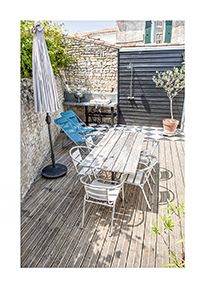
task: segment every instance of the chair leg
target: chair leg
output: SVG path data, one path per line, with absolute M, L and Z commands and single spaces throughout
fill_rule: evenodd
M 124 198 L 124 185 L 123 183 L 122 190 L 122 204 L 124 208 L 124 201 L 125 203 Z
M 140 186 L 141 189 L 143 193 L 144 197 L 149 209 L 151 210 L 151 207 L 148 200 L 143 187 Z
M 153 177 L 152 173 L 150 173 L 151 178 L 154 184 L 155 184 L 155 181 Z
M 149 180 L 147 180 L 147 181 L 151 194 L 153 194 L 153 191 L 150 184 Z
M 62 144 L 62 148 L 65 148 L 65 142 L 67 138 L 66 137 L 64 132 L 63 134 L 62 137 L 63 135 Z
M 110 236 L 112 235 L 113 224 L 115 209 L 115 203 L 112 210 L 111 222 L 110 229 L 109 237 Z
M 83 204 L 83 208 L 82 221 L 81 228 L 83 228 L 84 224 L 85 210 L 85 202 L 86 202 L 84 198 Z

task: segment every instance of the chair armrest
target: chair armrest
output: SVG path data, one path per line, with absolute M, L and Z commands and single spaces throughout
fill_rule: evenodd
M 141 168 L 137 168 L 137 171 L 141 171 L 144 172 L 148 170 L 149 168 L 149 163 L 148 165 L 143 162 L 139 162 L 138 165 L 140 164 L 141 165 L 145 167 Z

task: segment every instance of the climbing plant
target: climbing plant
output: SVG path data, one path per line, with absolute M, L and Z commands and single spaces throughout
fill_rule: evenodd
M 62 69 L 67 67 L 73 63 L 77 60 L 75 56 L 69 54 L 70 49 L 71 40 L 66 39 L 62 29 L 62 26 L 51 21 L 42 21 L 41 23 L 44 27 L 44 33 L 50 59 L 54 74 L 56 75 L 59 74 Z M 21 45 L 20 49 L 21 59 L 21 78 L 32 78 L 32 50 L 33 34 L 30 29 L 34 26 L 34 21 L 30 20 L 25 20 L 20 22 L 20 26 L 21 30 L 20 29 Z

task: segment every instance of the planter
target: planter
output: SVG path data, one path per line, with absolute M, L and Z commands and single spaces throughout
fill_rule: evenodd
M 177 127 L 179 123 L 179 121 L 175 119 L 164 119 L 163 122 L 164 134 L 170 135 L 174 135 L 176 132 Z
M 72 101 L 76 102 L 75 94 L 73 93 L 69 93 L 71 92 L 64 91 L 64 97 L 65 101 L 67 101 L 72 102 Z

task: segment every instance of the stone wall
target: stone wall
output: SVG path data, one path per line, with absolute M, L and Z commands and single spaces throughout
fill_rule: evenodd
M 118 64 L 118 49 L 116 46 L 106 42 L 102 40 L 76 37 L 72 38 L 68 38 L 70 54 L 76 56 L 77 62 L 71 66 L 63 73 L 64 77 L 64 83 L 67 82 L 67 87 L 74 91 L 79 90 L 77 91 L 83 90 L 87 93 L 106 93 L 110 93 L 117 96 L 117 86 Z M 67 106 L 63 109 L 73 109 L 81 119 L 85 121 L 84 112 L 84 107 L 74 106 L 71 107 Z M 103 123 L 110 123 L 110 118 L 103 118 Z M 97 109 L 89 107 L 89 111 L 93 111 Z M 110 110 L 103 108 L 101 110 L 105 112 Z M 98 120 L 97 118 L 93 118 L 93 120 Z
M 80 89 L 80 88 L 84 88 L 87 92 L 96 93 L 100 92 L 101 93 L 105 92 L 110 93 L 110 92 L 117 93 L 117 80 L 118 58 L 118 49 L 113 45 L 97 39 L 81 38 L 76 37 L 74 38 L 68 38 L 71 42 L 70 46 L 71 54 L 77 56 L 77 62 L 71 66 L 65 72 L 65 76 L 68 83 L 68 86 Z
M 39 169 L 41 169 L 43 161 L 50 150 L 50 146 L 49 142 L 47 125 L 45 121 L 46 113 L 35 113 L 34 108 L 34 102 L 33 93 L 32 80 L 28 79 L 22 79 L 21 82 L 21 194 L 23 198 L 29 189 L 31 184 L 39 173 Z M 56 118 L 63 109 L 63 87 L 60 78 L 57 78 L 58 101 L 60 109 L 55 113 L 51 114 L 52 120 Z M 51 127 L 53 143 L 59 133 L 58 127 L 52 122 Z

